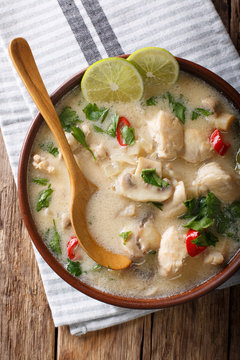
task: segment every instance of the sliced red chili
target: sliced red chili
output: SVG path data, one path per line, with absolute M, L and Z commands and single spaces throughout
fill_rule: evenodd
M 230 146 L 230 144 L 228 143 L 224 143 L 222 139 L 221 135 L 218 129 L 215 129 L 213 133 L 212 133 L 210 137 L 210 141 L 214 148 L 217 152 L 219 155 L 223 156 L 227 151 Z
M 130 127 L 130 124 L 128 120 L 124 117 L 120 117 L 118 122 L 117 129 L 117 139 L 120 145 L 122 146 L 126 146 L 128 145 L 124 143 L 122 137 L 121 130 L 125 125 L 129 127 Z
M 204 246 L 199 246 L 193 243 L 192 244 L 192 240 L 196 239 L 200 234 L 199 232 L 195 230 L 189 229 L 188 234 L 187 232 L 186 242 L 186 246 L 188 254 L 192 257 L 194 257 L 204 251 L 207 248 Z
M 79 246 L 79 244 L 77 238 L 78 237 L 72 236 L 69 242 L 67 243 L 68 257 L 71 260 L 76 260 L 81 258 L 79 254 L 77 256 L 76 251 Z

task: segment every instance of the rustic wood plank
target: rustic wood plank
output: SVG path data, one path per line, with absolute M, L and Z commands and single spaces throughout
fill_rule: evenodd
M 235 46 L 239 53 L 240 55 L 240 1 L 238 0 L 230 0 L 231 2 L 231 6 L 230 25 L 230 35 L 233 42 Z
M 239 345 L 240 339 L 240 284 L 239 286 L 233 287 L 230 290 L 230 318 L 229 339 L 229 360 L 239 360 L 240 356 L 240 343 Z
M 141 358 L 148 360 L 150 352 L 150 347 L 146 344 L 146 357 L 142 357 L 143 338 L 146 333 L 146 327 L 150 333 L 151 319 L 151 315 L 148 316 L 113 327 L 102 330 L 89 333 L 80 337 L 71 335 L 68 327 L 64 326 L 59 328 L 57 360 L 97 360 L 138 360 Z
M 47 303 L 31 243 L 21 217 L 17 201 L 16 188 L 10 168 L 2 138 L 1 132 L 0 135 L 0 152 L 1 156 L 0 179 L 0 275 L 1 322 L 0 327 L 0 359 L 3 360 L 37 359 L 42 360 L 46 359 L 49 360 L 54 359 L 55 333 L 54 327 L 49 307 Z
M 204 359 L 213 360 L 227 360 L 228 356 L 228 333 L 229 289 L 221 291 L 216 291 L 192 302 L 184 305 L 158 312 L 153 315 L 152 338 L 151 360 L 165 359 L 170 360 L 200 360 Z
M 221 18 L 221 19 L 227 30 L 229 33 L 230 27 L 230 1 L 232 0 L 212 0 L 213 3 L 216 9 L 216 10 Z

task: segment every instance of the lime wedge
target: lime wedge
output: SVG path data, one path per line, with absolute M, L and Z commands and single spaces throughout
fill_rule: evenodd
M 120 58 L 108 58 L 96 62 L 87 69 L 82 79 L 81 86 L 83 97 L 90 102 L 127 102 L 140 100 L 143 94 L 144 87 L 142 78 L 137 69 L 127 60 Z
M 165 49 L 154 47 L 147 47 L 138 50 L 128 57 L 128 61 L 132 63 L 136 67 L 143 77 L 146 82 L 155 85 L 160 84 L 169 85 L 173 84 L 177 81 L 179 74 L 179 65 L 177 61 L 173 55 Z

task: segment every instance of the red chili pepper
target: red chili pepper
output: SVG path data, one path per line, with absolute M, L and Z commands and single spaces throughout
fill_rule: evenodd
M 195 230 L 189 229 L 188 233 L 187 234 L 186 242 L 186 246 L 188 253 L 191 257 L 194 257 L 204 251 L 207 248 L 204 246 L 197 246 L 196 244 L 192 243 L 192 240 L 196 239 L 200 234 L 199 232 Z
M 128 120 L 124 117 L 120 117 L 118 122 L 117 129 L 117 139 L 120 145 L 123 146 L 127 146 L 127 144 L 124 144 L 122 140 L 122 137 L 121 130 L 125 125 L 129 127 L 130 127 L 130 124 Z
M 77 256 L 75 252 L 76 248 L 77 249 L 79 245 L 77 238 L 74 236 L 72 236 L 70 240 L 67 244 L 68 256 L 70 260 L 76 260 L 78 257 L 80 260 L 80 256 Z
M 223 156 L 227 151 L 230 146 L 230 144 L 229 143 L 225 144 L 222 139 L 221 135 L 218 129 L 215 129 L 213 133 L 212 133 L 210 137 L 210 141 L 214 148 L 217 152 L 219 155 Z

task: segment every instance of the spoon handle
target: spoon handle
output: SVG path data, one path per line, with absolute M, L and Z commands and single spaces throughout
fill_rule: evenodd
M 66 138 L 57 114 L 39 72 L 29 45 L 27 41 L 23 38 L 14 38 L 9 45 L 9 53 L 12 61 L 18 73 L 30 95 L 35 103 L 57 141 L 63 155 L 69 174 L 71 181 L 84 181 L 85 178 L 77 165 L 69 145 Z M 82 179 L 78 178 L 82 176 Z

